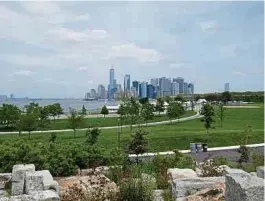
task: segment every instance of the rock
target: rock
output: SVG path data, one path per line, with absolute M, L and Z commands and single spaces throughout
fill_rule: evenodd
M 59 187 L 59 185 L 57 181 L 55 181 L 49 171 L 50 170 L 43 170 L 41 171 L 36 171 L 39 172 L 43 177 L 43 189 L 46 190 L 53 190 L 58 193 L 60 192 Z
M 224 173 L 225 175 L 230 174 L 242 174 L 247 173 L 241 169 L 230 168 L 226 168 L 228 169 L 225 169 Z
M 43 175 L 38 172 L 26 172 L 25 179 L 25 192 L 26 194 L 30 194 L 35 191 L 42 191 L 44 186 L 43 183 Z
M 195 171 L 198 177 L 199 175 L 199 177 L 202 176 L 202 172 L 201 169 L 200 169 L 196 167 Z
M 22 194 L 24 195 L 12 196 L 10 197 L 9 201 L 31 201 L 32 200 L 33 201 L 31 196 L 30 195 Z
M 12 195 L 20 195 L 24 193 L 24 184 L 25 176 L 26 172 L 31 172 L 32 174 L 35 170 L 35 168 L 34 164 L 29 164 L 27 165 L 15 165 L 13 166 L 12 175 Z
M 211 188 L 207 188 L 197 192 L 194 194 L 186 197 L 185 200 L 186 201 L 223 201 L 224 199 L 225 188 L 225 184 L 223 183 L 217 183 Z
M 5 188 L 5 184 L 10 181 L 11 181 L 12 175 L 11 173 L 0 173 L 0 190 Z
M 264 166 L 260 166 L 258 167 L 257 168 L 257 176 L 264 179 Z
M 257 173 L 255 172 L 251 172 L 249 173 L 253 176 L 256 176 L 257 178 Z
M 264 180 L 261 178 L 253 176 L 248 173 L 244 172 L 245 173 L 240 173 L 230 174 L 226 175 L 225 180 L 226 187 L 225 198 L 226 201 L 259 201 L 264 200 Z
M 163 196 L 164 190 L 154 190 L 154 199 L 152 200 L 157 201 L 164 201 L 164 197 Z
M 190 169 L 183 169 L 175 168 L 171 168 L 167 170 L 167 175 L 169 176 L 170 180 L 173 180 L 181 178 L 194 178 L 198 177 L 198 176 L 194 170 Z
M 60 199 L 58 193 L 55 192 L 51 190 L 44 190 L 46 191 L 34 192 L 33 192 L 31 196 L 32 196 L 31 199 L 32 197 L 32 201 L 59 201 Z
M 0 198 L 3 197 L 7 197 L 9 195 L 7 191 L 3 190 L 0 190 Z
M 0 195 L 0 201 L 8 201 L 11 200 L 7 197 L 1 197 Z
M 223 177 L 194 177 L 192 178 L 184 178 L 176 179 L 172 181 L 172 193 L 174 198 L 186 197 L 187 196 L 195 193 L 208 187 L 211 188 L 212 188 L 219 183 L 223 183 L 225 182 L 225 178 Z

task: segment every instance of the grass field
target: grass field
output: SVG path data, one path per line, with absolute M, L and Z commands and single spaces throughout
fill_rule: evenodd
M 227 108 L 222 129 L 217 118 L 213 126 L 216 128 L 209 130 L 208 141 L 208 147 L 239 145 L 244 136 L 244 131 L 247 125 L 251 126 L 252 130 L 251 139 L 250 137 L 249 143 L 264 143 L 264 108 Z M 149 127 L 142 127 L 149 131 L 148 139 L 149 152 L 167 151 L 175 149 L 189 149 L 189 143 L 194 142 L 204 142 L 206 134 L 203 124 L 200 119 L 171 124 L 165 125 L 160 125 Z M 117 147 L 117 129 L 111 129 L 109 130 L 102 130 L 99 139 L 99 145 L 105 148 L 108 153 L 111 149 Z M 85 139 L 85 131 L 78 131 L 75 139 L 72 132 L 58 133 L 57 136 L 57 140 L 63 142 L 83 142 Z M 121 137 L 122 146 L 125 146 L 129 142 L 131 133 L 129 128 L 124 128 Z M 46 134 L 33 134 L 31 140 L 35 140 L 48 142 L 50 136 L 47 132 Z M 16 135 L 1 135 L 0 140 L 16 140 L 20 138 Z M 21 138 L 27 139 L 27 135 L 25 133 Z

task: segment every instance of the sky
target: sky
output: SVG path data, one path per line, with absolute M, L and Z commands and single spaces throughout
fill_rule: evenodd
M 24 2 L 0 2 L 0 94 L 13 94 L 17 97 L 37 97 L 48 98 L 83 97 L 85 92 L 103 83 L 106 87 L 109 82 L 109 70 L 113 65 L 118 83 L 122 84 L 124 75 L 131 74 L 131 80 L 148 81 L 152 78 L 163 77 L 183 77 L 185 81 L 195 83 L 195 93 L 217 92 L 224 90 L 224 83 L 230 82 L 230 91 L 263 90 L 264 68 L 264 2 L 183 2 L 179 1 L 163 2 L 67 2 Z

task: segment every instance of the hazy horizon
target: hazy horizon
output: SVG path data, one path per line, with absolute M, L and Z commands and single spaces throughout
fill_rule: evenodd
M 48 98 L 83 97 L 85 92 L 102 84 L 107 87 L 109 80 L 109 69 L 114 65 L 116 81 L 123 86 L 123 77 L 126 73 L 131 75 L 131 80 L 148 81 L 152 78 L 167 77 L 173 78 L 182 77 L 188 82 L 195 83 L 195 93 L 222 92 L 226 82 L 230 83 L 230 91 L 264 91 L 264 2 L 183 2 L 178 1 L 174 2 L 0 2 L 0 87 L 0 94 L 7 95 L 13 94 L 17 97 Z

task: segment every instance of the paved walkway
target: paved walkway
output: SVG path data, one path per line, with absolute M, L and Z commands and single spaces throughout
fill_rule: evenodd
M 132 127 L 145 126 L 150 126 L 166 124 L 178 122 L 181 122 L 195 119 L 203 117 L 199 113 L 198 111 L 195 115 L 178 119 L 175 119 L 171 121 L 169 120 L 157 122 L 152 122 L 145 124 L 145 123 L 133 125 L 132 126 Z M 57 132 L 73 132 L 73 129 L 63 129 L 61 130 L 54 130 L 36 131 L 32 131 L 31 134 L 46 133 Z M 122 126 L 117 126 L 103 127 L 99 127 L 99 129 L 105 130 L 110 129 L 114 129 L 130 127 L 132 125 L 124 125 Z M 11 132 L 0 132 L 0 135 L 7 134 L 18 134 L 18 131 L 15 131 Z M 82 131 L 87 130 L 87 128 L 84 128 L 80 129 L 75 129 L 78 131 Z M 24 133 L 28 133 L 27 131 L 23 131 L 22 134 Z

